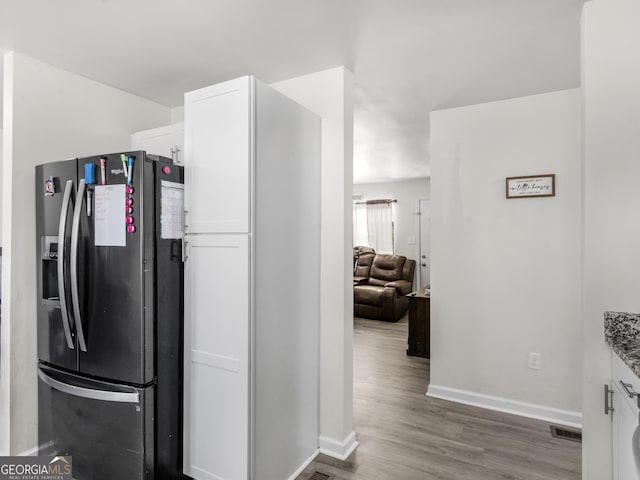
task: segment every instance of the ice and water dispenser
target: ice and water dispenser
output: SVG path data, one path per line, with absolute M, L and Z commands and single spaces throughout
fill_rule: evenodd
M 44 300 L 59 300 L 58 279 L 57 275 L 58 261 L 58 236 L 45 236 L 41 238 L 41 251 L 42 273 L 42 296 Z

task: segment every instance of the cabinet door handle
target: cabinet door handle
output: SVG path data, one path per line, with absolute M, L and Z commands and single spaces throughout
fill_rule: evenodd
M 171 153 L 172 160 L 174 164 L 181 165 L 182 163 L 180 156 L 181 149 L 176 145 L 175 147 L 171 147 L 170 151 Z
M 609 388 L 608 384 L 604 384 L 604 411 L 605 415 L 607 415 L 615 410 L 613 406 L 612 407 L 613 402 L 613 398 L 614 390 Z

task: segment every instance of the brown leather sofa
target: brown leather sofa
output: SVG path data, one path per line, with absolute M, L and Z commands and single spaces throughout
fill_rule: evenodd
M 365 250 L 357 246 L 354 250 L 354 316 L 393 322 L 398 320 L 406 313 L 408 306 L 406 295 L 413 290 L 413 281 L 416 262 L 403 256 L 397 255 L 377 254 L 371 249 Z

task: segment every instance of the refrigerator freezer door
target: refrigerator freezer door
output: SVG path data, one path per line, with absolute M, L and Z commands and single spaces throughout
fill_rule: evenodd
M 71 455 L 73 460 L 73 477 L 79 480 L 147 479 L 153 478 L 154 437 L 153 386 L 141 389 L 96 381 L 41 366 L 38 371 L 39 423 L 39 433 L 40 455 Z

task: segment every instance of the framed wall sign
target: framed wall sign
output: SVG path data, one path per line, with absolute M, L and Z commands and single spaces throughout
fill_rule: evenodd
M 537 175 L 514 177 L 510 177 L 506 178 L 506 199 L 516 198 L 543 197 L 555 196 L 555 174 L 544 174 L 542 175 Z

